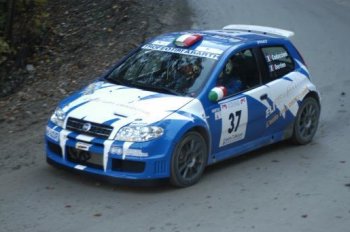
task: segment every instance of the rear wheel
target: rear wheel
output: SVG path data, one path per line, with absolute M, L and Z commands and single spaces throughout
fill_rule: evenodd
M 185 187 L 190 186 L 198 182 L 205 168 L 207 162 L 208 152 L 207 146 L 205 141 L 202 135 L 197 132 L 191 131 L 186 134 L 177 145 L 175 149 L 172 157 L 171 168 L 171 175 L 170 180 L 172 184 L 178 187 Z
M 306 144 L 310 142 L 314 136 L 316 132 L 318 125 L 320 113 L 320 108 L 319 104 L 315 98 L 311 97 L 306 97 L 303 101 L 298 111 L 295 121 L 294 126 L 294 130 L 292 139 L 294 143 L 299 144 Z

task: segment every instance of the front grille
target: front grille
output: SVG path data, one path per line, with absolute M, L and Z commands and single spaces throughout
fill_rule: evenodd
M 115 171 L 124 172 L 139 173 L 144 172 L 145 167 L 145 163 L 143 162 L 126 160 L 114 159 L 112 159 L 112 170 Z
M 61 156 L 62 156 L 62 150 L 60 146 L 51 142 L 48 141 L 47 143 L 48 147 L 48 149 L 56 155 Z
M 103 155 L 87 151 L 80 150 L 72 147 L 66 147 L 67 155 L 67 160 L 71 162 L 87 166 L 93 168 L 102 170 L 103 168 Z
M 83 134 L 91 136 L 106 139 L 107 140 L 113 129 L 113 127 L 106 125 L 91 122 L 79 119 L 69 117 L 67 122 L 66 129 Z M 88 122 L 91 126 L 88 131 L 83 129 L 84 124 L 87 124 Z

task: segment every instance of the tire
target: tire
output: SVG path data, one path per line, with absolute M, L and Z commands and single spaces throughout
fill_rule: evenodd
M 313 138 L 317 130 L 318 125 L 319 121 L 320 111 L 320 106 L 318 102 L 315 98 L 311 97 L 306 97 L 299 108 L 294 124 L 294 126 L 292 140 L 295 144 L 302 145 L 309 143 Z
M 171 163 L 171 173 L 170 180 L 171 184 L 177 187 L 187 187 L 192 185 L 198 182 L 202 175 L 207 163 L 208 151 L 207 145 L 202 135 L 195 131 L 191 131 L 186 134 L 176 146 L 173 153 Z

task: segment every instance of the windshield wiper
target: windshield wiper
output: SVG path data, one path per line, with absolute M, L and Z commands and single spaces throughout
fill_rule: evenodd
M 166 93 L 178 96 L 181 95 L 180 93 L 176 91 L 166 87 L 158 86 L 153 86 L 137 82 L 133 82 L 128 86 L 133 87 L 140 88 L 140 89 L 152 91 L 157 92 Z
M 153 88 L 157 91 L 159 91 L 165 93 L 169 93 L 177 96 L 181 95 L 180 93 L 172 89 L 166 87 L 162 87 L 158 86 L 160 87 L 156 86 L 158 87 L 151 87 Z
M 132 83 L 129 82 L 125 80 L 118 78 L 111 78 L 108 76 L 103 79 L 107 80 L 109 82 L 113 83 L 113 84 L 125 86 L 130 87 L 132 87 Z
M 122 81 L 118 79 L 114 79 L 107 77 L 103 78 L 108 81 L 109 82 L 110 82 L 114 84 L 120 85 L 124 85 L 126 84 Z

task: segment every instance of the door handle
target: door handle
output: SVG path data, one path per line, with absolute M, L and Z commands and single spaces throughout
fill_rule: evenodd
M 267 100 L 268 96 L 267 94 L 264 94 L 260 96 L 260 100 Z

